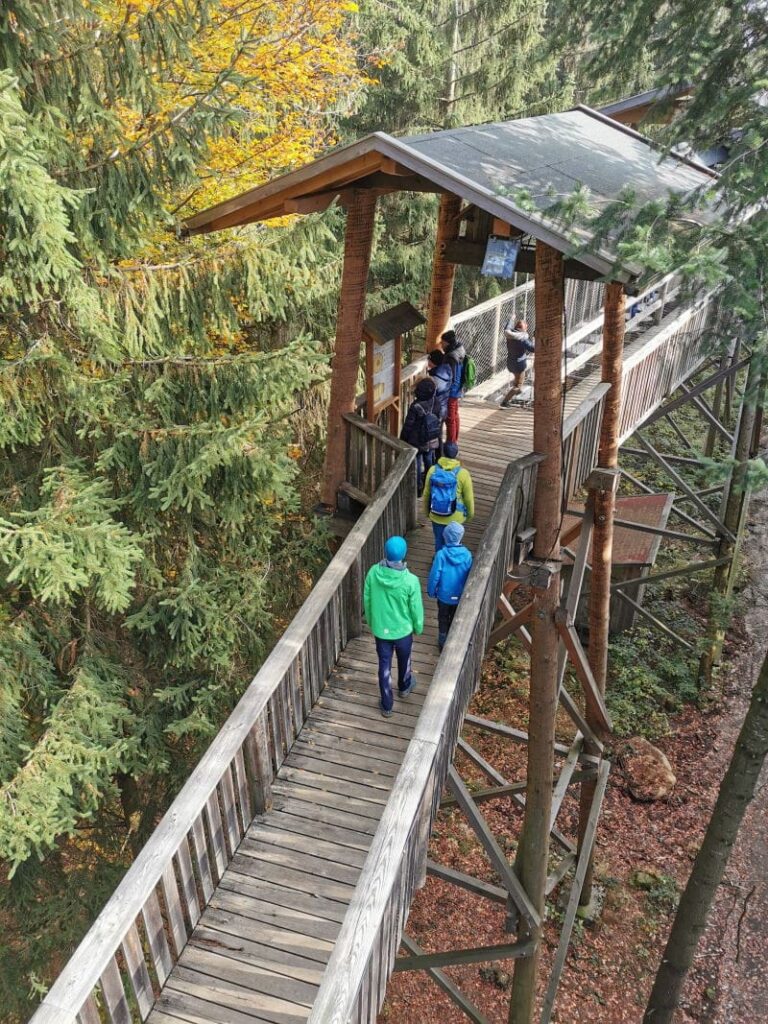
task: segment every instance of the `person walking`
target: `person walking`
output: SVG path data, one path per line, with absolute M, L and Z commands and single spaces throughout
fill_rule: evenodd
M 436 395 L 436 383 L 430 376 L 418 381 L 415 390 L 415 400 L 410 404 L 399 438 L 417 449 L 418 487 L 418 495 L 421 496 L 427 471 L 435 463 L 441 438 L 442 426 L 439 414 L 439 405 Z
M 462 467 L 458 457 L 458 445 L 447 441 L 443 447 L 444 454 L 427 473 L 422 499 L 424 511 L 432 522 L 436 553 L 442 547 L 444 530 L 448 523 L 457 522 L 462 524 L 471 520 L 474 515 L 474 497 L 472 480 L 468 471 Z
M 504 408 L 512 404 L 512 399 L 522 391 L 528 366 L 528 356 L 534 354 L 534 344 L 528 332 L 528 324 L 523 320 L 517 320 L 513 328 L 510 320 L 504 330 L 507 347 L 507 369 L 513 376 L 513 384 L 501 403 Z
M 393 714 L 393 696 L 391 677 L 393 655 L 397 657 L 399 696 L 405 698 L 412 692 L 416 684 L 411 662 L 413 635 L 421 635 L 424 625 L 424 613 L 420 582 L 416 576 L 408 570 L 406 564 L 407 544 L 404 538 L 395 535 L 388 539 L 384 547 L 384 559 L 367 572 L 364 587 L 364 613 L 375 639 L 378 661 L 378 679 L 380 691 L 380 711 L 385 718 Z
M 452 369 L 445 360 L 443 353 L 440 349 L 435 349 L 428 354 L 428 374 L 435 382 L 436 387 L 435 396 L 438 406 L 438 413 L 441 423 L 441 430 L 440 445 L 438 451 L 438 457 L 443 454 L 442 450 L 444 427 L 447 418 L 449 397 L 453 379 Z
M 438 612 L 438 648 L 442 651 L 473 562 L 472 554 L 462 543 L 464 528 L 459 522 L 450 522 L 445 528 L 443 534 L 443 545 L 435 554 L 428 581 L 427 590 L 429 597 L 437 600 Z
M 445 364 L 450 367 L 452 375 L 451 387 L 449 393 L 446 423 L 446 441 L 456 444 L 458 440 L 460 425 L 459 405 L 463 392 L 464 363 L 466 358 L 466 352 L 463 345 L 459 342 L 453 330 L 448 330 L 441 335 Z

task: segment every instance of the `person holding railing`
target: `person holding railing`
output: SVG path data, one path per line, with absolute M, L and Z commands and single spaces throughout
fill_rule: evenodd
M 417 683 L 412 671 L 411 658 L 413 635 L 421 635 L 424 625 L 424 613 L 421 586 L 417 577 L 406 566 L 407 542 L 400 535 L 388 538 L 384 548 L 384 559 L 367 572 L 364 587 L 364 606 L 365 616 L 375 639 L 378 662 L 378 679 L 380 690 L 380 711 L 385 718 L 393 714 L 393 694 L 391 682 L 392 657 L 397 656 L 398 678 L 398 695 L 405 699 L 414 689 Z
M 509 407 L 514 397 L 520 394 L 525 382 L 525 378 L 528 367 L 528 356 L 534 354 L 534 344 L 528 332 L 528 324 L 523 320 L 517 320 L 513 327 L 510 319 L 504 331 L 507 348 L 507 369 L 513 376 L 513 384 L 501 403 L 502 407 Z

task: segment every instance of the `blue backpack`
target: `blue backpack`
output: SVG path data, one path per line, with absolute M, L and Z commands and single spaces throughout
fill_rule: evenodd
M 448 471 L 438 464 L 435 468 L 430 479 L 430 512 L 442 516 L 450 516 L 456 511 L 457 505 L 458 475 L 461 467 L 458 466 Z

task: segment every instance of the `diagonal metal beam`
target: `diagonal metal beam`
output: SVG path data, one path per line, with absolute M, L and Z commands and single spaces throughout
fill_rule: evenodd
M 578 856 L 575 874 L 565 914 L 559 943 L 542 1008 L 540 1024 L 549 1024 L 562 973 L 564 967 L 571 935 L 577 912 L 582 888 L 590 860 L 602 803 L 605 793 L 610 766 L 609 762 L 603 761 L 600 766 L 593 799 Z
M 491 1024 L 488 1018 L 465 996 L 448 975 L 434 967 L 425 969 L 427 974 L 464 1014 L 473 1024 Z M 415 956 L 424 956 L 424 951 L 420 945 L 403 933 L 401 944 L 408 952 Z
M 550 819 L 550 830 L 554 825 L 575 769 L 583 744 L 583 737 L 581 733 L 577 733 L 561 770 L 554 789 Z
M 719 519 L 698 496 L 695 492 L 680 475 L 643 435 L 638 430 L 635 434 L 636 439 L 658 465 L 663 469 L 694 504 L 703 516 L 714 524 L 719 534 L 724 535 L 731 541 L 735 540 L 732 534 Z
M 692 403 L 704 417 L 713 429 L 723 437 L 731 444 L 733 443 L 733 436 L 722 424 L 715 416 L 711 410 L 702 399 L 691 394 L 691 390 L 687 388 L 685 384 L 681 384 L 680 387 L 689 398 Z
M 427 953 L 394 959 L 394 972 L 417 970 L 427 970 L 446 966 L 484 962 L 506 959 L 515 959 L 532 955 L 536 944 L 530 940 L 520 942 L 463 949 L 442 951 L 437 953 Z
M 698 454 L 696 450 L 673 418 L 671 414 L 665 413 L 664 417 L 683 444 L 687 449 L 695 454 Z
M 505 889 L 493 885 L 475 877 L 437 863 L 428 859 L 426 865 L 427 873 L 442 880 L 493 901 L 506 905 L 510 896 Z
M 529 623 L 531 618 L 533 607 L 532 603 L 527 604 L 523 608 L 516 612 L 508 600 L 502 595 L 499 599 L 498 608 L 507 619 L 491 632 L 488 640 L 487 649 L 489 650 L 498 643 L 517 631 L 520 627 Z
M 559 609 L 555 616 L 556 625 L 576 674 L 581 685 L 587 707 L 593 718 L 605 732 L 612 732 L 612 723 L 603 698 L 598 688 L 575 628 L 568 620 L 563 609 Z
M 696 536 L 632 521 L 616 517 L 614 521 L 614 525 L 637 531 L 667 538 L 667 539 L 712 547 L 719 543 L 718 539 L 709 534 L 705 537 Z M 566 514 L 578 516 L 584 514 L 577 510 L 568 509 Z
M 518 909 L 525 918 L 530 928 L 535 931 L 540 926 L 540 917 L 480 811 L 477 807 L 454 766 L 452 764 L 448 772 L 448 786 L 456 797 L 458 803 L 485 850 L 494 868 L 499 875 Z
M 732 365 L 711 375 L 702 382 L 691 389 L 685 394 L 673 400 L 665 406 L 657 410 L 645 420 L 643 426 L 647 427 L 666 414 L 671 412 L 683 405 L 691 399 L 707 391 L 721 380 L 728 378 L 743 368 L 749 363 L 749 356 Z
M 635 584 L 651 584 L 681 576 L 690 575 L 728 563 L 732 559 L 724 557 L 703 562 L 690 563 L 680 568 L 646 576 L 641 576 L 619 581 L 611 585 L 611 591 L 617 591 Z
M 676 498 L 670 510 L 670 515 L 674 514 L 713 540 L 716 540 L 716 535 L 706 527 L 695 519 L 679 509 L 676 504 L 689 500 L 684 496 L 679 498 Z M 627 470 L 623 467 L 620 471 L 630 482 L 640 489 L 649 494 L 657 494 L 657 492 Z M 695 492 L 701 497 L 709 493 L 722 490 L 722 484 L 713 490 L 709 489 L 703 491 L 699 490 Z

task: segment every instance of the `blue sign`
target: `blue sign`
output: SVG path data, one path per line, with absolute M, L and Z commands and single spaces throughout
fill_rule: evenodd
M 484 260 L 481 271 L 483 275 L 507 279 L 512 278 L 521 244 L 521 238 L 512 239 L 490 236 L 488 240 Z

